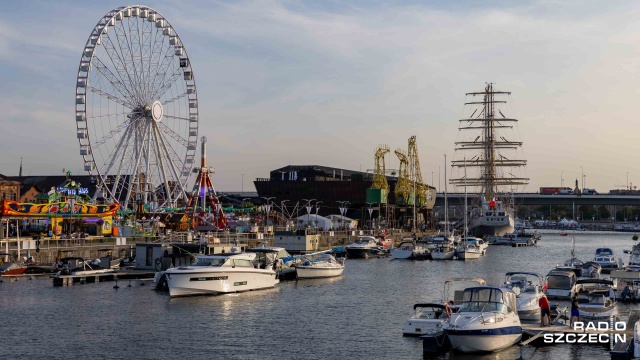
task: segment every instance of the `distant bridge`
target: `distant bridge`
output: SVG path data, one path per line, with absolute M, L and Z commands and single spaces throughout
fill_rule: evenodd
M 607 194 L 591 195 L 542 195 L 538 193 L 513 193 L 513 199 L 516 205 L 521 206 L 543 206 L 556 205 L 573 206 L 588 205 L 599 206 L 603 205 L 608 206 L 640 206 L 640 196 L 636 195 L 611 195 Z M 447 193 L 448 204 L 452 206 L 463 205 L 465 195 L 458 193 Z M 444 206 L 444 193 L 438 193 L 435 206 Z M 479 194 L 476 193 L 467 195 L 468 204 L 472 204 L 473 200 L 477 199 Z

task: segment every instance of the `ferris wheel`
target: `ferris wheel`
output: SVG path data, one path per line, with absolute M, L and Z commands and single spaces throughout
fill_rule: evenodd
M 83 50 L 78 71 L 75 103 L 77 134 L 85 170 L 96 177 L 98 190 L 95 194 L 110 201 L 119 202 L 124 209 L 131 208 L 134 203 L 176 207 L 178 199 L 185 199 L 186 187 L 196 151 L 198 132 L 198 107 L 196 87 L 193 71 L 184 45 L 172 26 L 165 17 L 150 7 L 136 5 L 117 8 L 105 14 L 92 31 Z

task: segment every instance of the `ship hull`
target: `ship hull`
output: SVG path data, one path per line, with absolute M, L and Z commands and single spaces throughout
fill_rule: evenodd
M 515 230 L 514 223 L 513 219 L 509 216 L 505 216 L 503 221 L 493 221 L 488 218 L 484 217 L 480 217 L 472 220 L 469 226 L 469 232 L 473 234 L 478 237 L 493 236 L 501 236 L 507 233 L 511 233 Z

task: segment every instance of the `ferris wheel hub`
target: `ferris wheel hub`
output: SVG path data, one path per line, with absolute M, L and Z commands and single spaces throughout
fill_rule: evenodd
M 163 107 L 159 100 L 155 100 L 151 107 L 151 114 L 154 121 L 159 122 L 162 120 L 163 116 Z

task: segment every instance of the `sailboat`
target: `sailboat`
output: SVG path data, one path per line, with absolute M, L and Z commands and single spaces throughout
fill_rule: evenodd
M 466 181 L 465 183 L 465 194 L 464 201 L 465 199 L 464 210 L 464 237 L 461 244 L 456 251 L 456 255 L 460 260 L 477 259 L 481 256 L 483 252 L 477 244 L 468 242 L 467 211 L 467 192 Z M 465 169 L 465 180 L 467 175 L 466 172 L 466 166 Z
M 443 239 L 443 241 L 431 250 L 431 256 L 433 260 L 449 260 L 453 259 L 456 253 L 455 249 L 450 241 L 452 236 L 449 233 L 448 209 L 447 204 L 447 180 L 446 169 L 447 167 L 446 154 L 444 155 L 445 159 L 445 233 Z
M 492 83 L 488 83 L 483 91 L 468 93 L 471 97 L 482 96 L 482 101 L 472 101 L 464 104 L 475 108 L 469 117 L 460 120 L 460 133 L 478 135 L 455 143 L 457 152 L 473 152 L 474 156 L 452 161 L 452 167 L 460 168 L 469 166 L 478 170 L 476 176 L 453 179 L 449 182 L 456 186 L 468 186 L 480 188 L 481 192 L 479 200 L 472 210 L 468 227 L 470 232 L 478 237 L 491 236 L 500 236 L 514 231 L 514 222 L 513 205 L 508 196 L 501 196 L 500 187 L 510 187 L 528 184 L 528 178 L 519 177 L 502 169 L 507 168 L 517 168 L 526 166 L 526 160 L 513 159 L 509 151 L 515 151 L 522 146 L 522 142 L 508 140 L 499 131 L 506 129 L 512 129 L 517 119 L 506 117 L 498 106 L 508 103 L 501 96 L 510 95 L 510 92 L 494 91 Z

